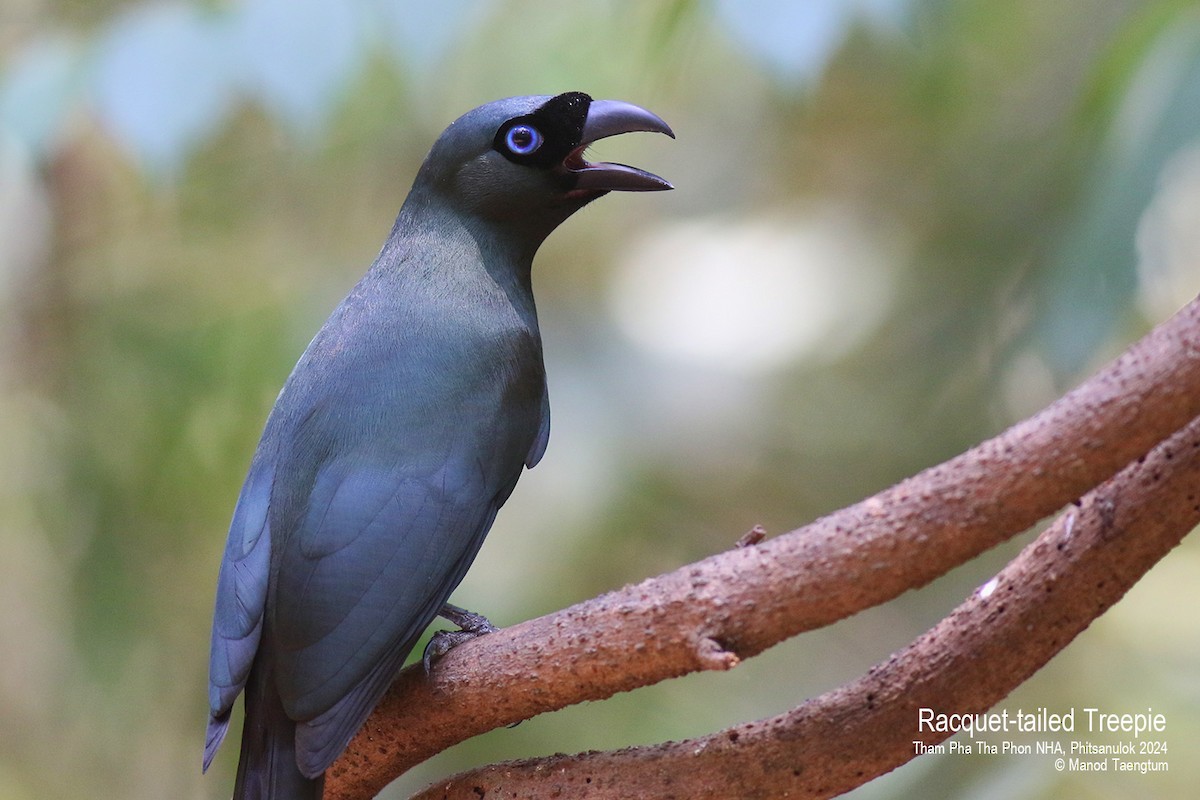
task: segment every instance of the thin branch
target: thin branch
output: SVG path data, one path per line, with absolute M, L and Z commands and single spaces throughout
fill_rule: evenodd
M 481 797 L 612 799 L 722 798 L 831 797 L 856 787 L 914 758 L 918 740 L 930 745 L 950 737 L 950 732 L 921 731 L 918 722 L 921 707 L 948 714 L 979 713 L 993 706 L 1046 663 L 1115 602 L 1200 522 L 1200 427 L 1199 418 L 1062 515 L 999 574 L 926 634 L 857 680 L 774 718 L 744 724 L 697 739 L 619 751 L 543 758 L 479 768 L 428 788 L 413 800 L 477 800 Z
M 960 456 L 808 526 L 759 545 L 733 550 L 536 620 L 529 621 L 460 646 L 435 667 L 432 681 L 414 670 L 405 670 L 326 779 L 328 800 L 356 800 L 372 797 L 397 775 L 454 743 L 491 729 L 584 700 L 593 700 L 699 669 L 725 669 L 796 633 L 819 627 L 917 587 L 1027 527 L 1086 492 L 1200 414 L 1200 298 L 1146 336 L 1105 369 L 1042 412 Z

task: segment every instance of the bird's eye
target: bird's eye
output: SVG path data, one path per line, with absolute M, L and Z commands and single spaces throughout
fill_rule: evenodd
M 518 124 L 509 129 L 505 136 L 505 144 L 509 151 L 516 155 L 529 155 L 536 151 L 542 144 L 544 136 L 535 128 L 526 124 Z

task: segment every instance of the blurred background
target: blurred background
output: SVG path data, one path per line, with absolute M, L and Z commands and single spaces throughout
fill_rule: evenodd
M 553 234 L 534 265 L 555 419 L 547 458 L 523 479 L 455 600 L 505 626 L 725 549 L 755 523 L 781 534 L 955 454 L 1043 407 L 1200 290 L 1200 7 L 1180 0 L 776 0 L 517 2 L 4 0 L 0 17 L 0 798 L 228 798 L 236 759 L 236 729 L 208 777 L 200 775 L 211 598 L 229 516 L 268 409 L 294 361 L 326 316 L 374 258 L 430 142 L 462 111 L 502 96 L 578 90 L 646 105 L 673 124 L 679 140 L 632 135 L 594 147 L 596 157 L 634 162 L 674 181 L 674 193 L 604 198 Z M 1190 796 L 1199 779 L 1200 652 L 1200 548 L 1190 540 L 1001 707 L 1163 712 L 1168 718 L 1168 775 L 1062 774 L 1036 756 L 924 757 L 854 793 L 853 797 L 1105 798 Z M 396 798 L 450 772 L 497 759 L 684 738 L 781 711 L 857 676 L 943 617 L 1030 539 L 1027 535 L 888 605 L 784 644 L 728 674 L 698 675 L 537 719 L 466 742 L 402 778 L 384 797 Z

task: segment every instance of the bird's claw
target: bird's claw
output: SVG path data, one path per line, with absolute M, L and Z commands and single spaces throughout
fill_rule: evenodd
M 467 641 L 500 630 L 483 615 L 446 603 L 439 612 L 439 615 L 458 627 L 457 631 L 438 631 L 433 635 L 423 651 L 422 661 L 426 676 L 430 674 L 433 663 L 455 647 Z

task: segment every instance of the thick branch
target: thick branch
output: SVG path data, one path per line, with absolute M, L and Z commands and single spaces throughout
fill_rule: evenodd
M 724 553 L 654 579 L 468 643 L 449 654 L 428 681 L 412 670 L 404 672 L 327 778 L 326 798 L 340 800 L 371 797 L 396 775 L 454 743 L 490 729 L 583 700 L 596 699 L 699 669 L 727 668 L 789 636 L 830 623 L 924 583 L 1025 528 L 1079 496 L 1200 414 L 1200 299 L 1151 333 L 1101 372 L 1044 411 L 970 451 L 856 505 L 763 544 Z
M 431 787 L 413 800 L 475 800 L 479 797 L 663 798 L 718 798 L 829 797 L 845 792 L 914 758 L 917 739 L 928 744 L 948 739 L 949 733 L 920 732 L 917 711 L 923 707 L 946 713 L 979 713 L 991 707 L 1046 663 L 1115 602 L 1200 521 L 1200 423 L 1198 419 L 1066 512 L 998 575 L 930 631 L 862 677 L 778 717 L 744 724 L 698 739 L 619 751 L 544 758 L 480 768 Z

